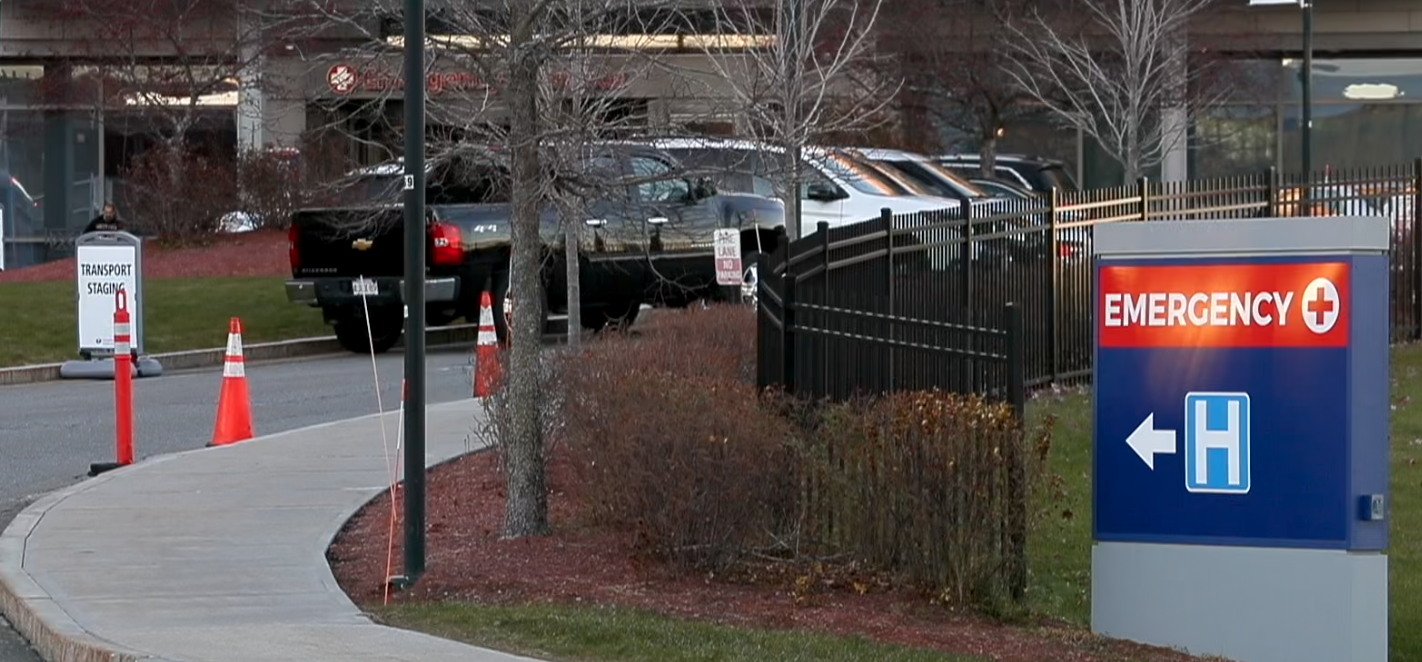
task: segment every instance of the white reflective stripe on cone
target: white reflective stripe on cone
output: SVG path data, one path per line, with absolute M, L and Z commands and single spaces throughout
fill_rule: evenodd
M 490 307 L 481 307 L 480 319 L 479 323 L 481 327 L 492 327 L 494 323 L 493 314 Z
M 493 345 L 497 344 L 497 339 L 495 331 L 491 330 L 485 330 L 481 329 L 478 334 L 477 341 L 477 345 Z
M 240 356 L 242 353 L 242 346 L 240 334 L 229 334 L 229 337 L 226 350 L 226 354 L 229 356 Z
M 131 323 L 115 323 L 114 328 L 114 336 L 131 336 Z
M 236 361 L 227 361 L 224 366 L 223 377 L 245 377 L 245 367 L 244 362 Z

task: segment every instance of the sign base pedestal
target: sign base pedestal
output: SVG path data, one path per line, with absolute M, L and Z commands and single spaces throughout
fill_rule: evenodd
M 1193 655 L 1218 655 L 1242 662 L 1386 662 L 1388 658 L 1388 558 L 1382 553 L 1335 550 L 1100 542 L 1092 550 L 1092 630 L 1100 634 L 1154 645 L 1183 648 Z
M 81 359 L 67 361 L 60 366 L 60 378 L 65 379 L 111 380 L 115 378 L 115 361 L 111 358 L 96 358 L 85 360 Z M 160 362 L 151 357 L 140 356 L 131 369 L 131 375 L 138 378 L 160 376 L 163 372 L 163 367 Z

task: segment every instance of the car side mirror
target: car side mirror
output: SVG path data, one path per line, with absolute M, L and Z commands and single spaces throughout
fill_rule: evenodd
M 847 197 L 837 186 L 826 182 L 816 181 L 808 184 L 806 188 L 806 199 L 817 201 L 826 202 L 838 200 Z

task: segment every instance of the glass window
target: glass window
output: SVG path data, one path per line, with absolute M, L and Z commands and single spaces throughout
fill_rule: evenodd
M 1387 103 L 1368 104 L 1316 104 L 1313 109 L 1313 168 L 1317 171 L 1333 168 L 1373 167 L 1405 163 L 1418 156 L 1417 146 L 1422 143 L 1422 105 Z M 1297 107 L 1284 107 L 1285 127 L 1282 138 L 1282 168 L 1287 172 L 1298 172 L 1301 168 L 1301 134 L 1299 127 Z
M 1037 174 L 1041 181 L 1049 187 L 1064 191 L 1074 191 L 1078 189 L 1077 183 L 1068 171 L 1064 168 L 1056 166 L 1052 166 L 1038 170 Z
M 998 197 L 1005 197 L 1021 199 L 1027 199 L 1032 196 L 1024 189 L 1012 186 L 1005 183 L 988 180 L 981 180 L 975 183 L 982 188 L 988 190 L 994 195 Z
M 851 187 L 860 192 L 872 195 L 885 196 L 899 196 L 916 195 L 908 189 L 866 163 L 839 152 L 828 152 L 820 155 L 806 155 L 806 160 L 828 170 Z
M 934 196 L 956 198 L 962 196 L 973 198 L 989 197 L 987 193 L 979 187 L 949 170 L 935 163 L 903 160 L 880 162 L 896 169 L 899 173 L 931 191 Z
M 770 197 L 775 197 L 774 185 L 769 179 L 759 176 L 751 175 L 751 192 L 755 194 Z
M 7 268 L 15 268 L 72 255 L 72 239 L 97 213 L 106 196 L 99 155 L 102 138 L 89 112 L 7 110 L 0 113 L 0 210 L 3 216 L 5 242 L 0 247 L 5 253 Z M 120 206 L 120 214 L 132 222 L 133 215 Z
M 637 198 L 643 201 L 654 202 L 683 201 L 689 197 L 689 188 L 686 181 L 676 176 L 672 166 L 658 159 L 648 157 L 638 156 L 631 159 L 633 175 L 640 183 L 636 184 Z M 654 181 L 643 181 L 654 177 Z
M 1313 63 L 1313 83 L 1312 96 L 1316 103 L 1333 101 L 1356 102 L 1407 100 L 1422 97 L 1422 58 L 1348 58 L 1344 59 L 1315 59 Z M 1297 59 L 1283 59 L 1279 66 L 1283 69 L 1288 99 L 1296 102 L 1302 98 L 1301 74 L 1303 61 Z
M 45 71 L 43 66 L 38 64 L 2 64 L 0 68 L 0 105 L 17 106 L 29 105 L 40 97 L 39 91 Z
M 1204 86 L 1203 95 L 1223 94 L 1223 101 L 1248 105 L 1270 104 L 1277 102 L 1284 93 L 1284 79 L 1290 75 L 1279 59 L 1229 60 L 1207 56 L 1204 61 L 1197 62 L 1197 85 Z
M 1274 106 L 1254 106 L 1233 105 L 1217 107 L 1195 118 L 1191 139 L 1192 177 L 1207 178 L 1256 175 L 1265 171 L 1275 163 L 1277 140 L 1277 120 Z

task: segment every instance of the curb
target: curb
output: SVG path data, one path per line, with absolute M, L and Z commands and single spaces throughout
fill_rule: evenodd
M 93 634 L 78 624 L 22 567 L 24 541 L 50 508 L 72 495 L 89 489 L 126 472 L 125 467 L 42 496 L 16 516 L 15 520 L 0 533 L 0 612 L 44 661 L 51 662 L 166 662 L 145 653 L 135 651 Z M 163 461 L 171 456 L 152 458 L 147 461 Z
M 342 353 L 347 353 L 333 335 L 262 343 L 244 344 L 243 351 L 244 358 L 249 361 L 264 361 Z M 220 347 L 149 355 L 161 363 L 165 372 L 222 366 L 225 359 L 226 347 Z M 0 386 L 20 385 L 59 380 L 62 362 L 0 369 Z M 460 324 L 426 329 L 426 346 L 434 346 L 473 342 L 477 339 L 478 328 L 477 324 Z M 403 337 L 394 348 L 404 348 Z

